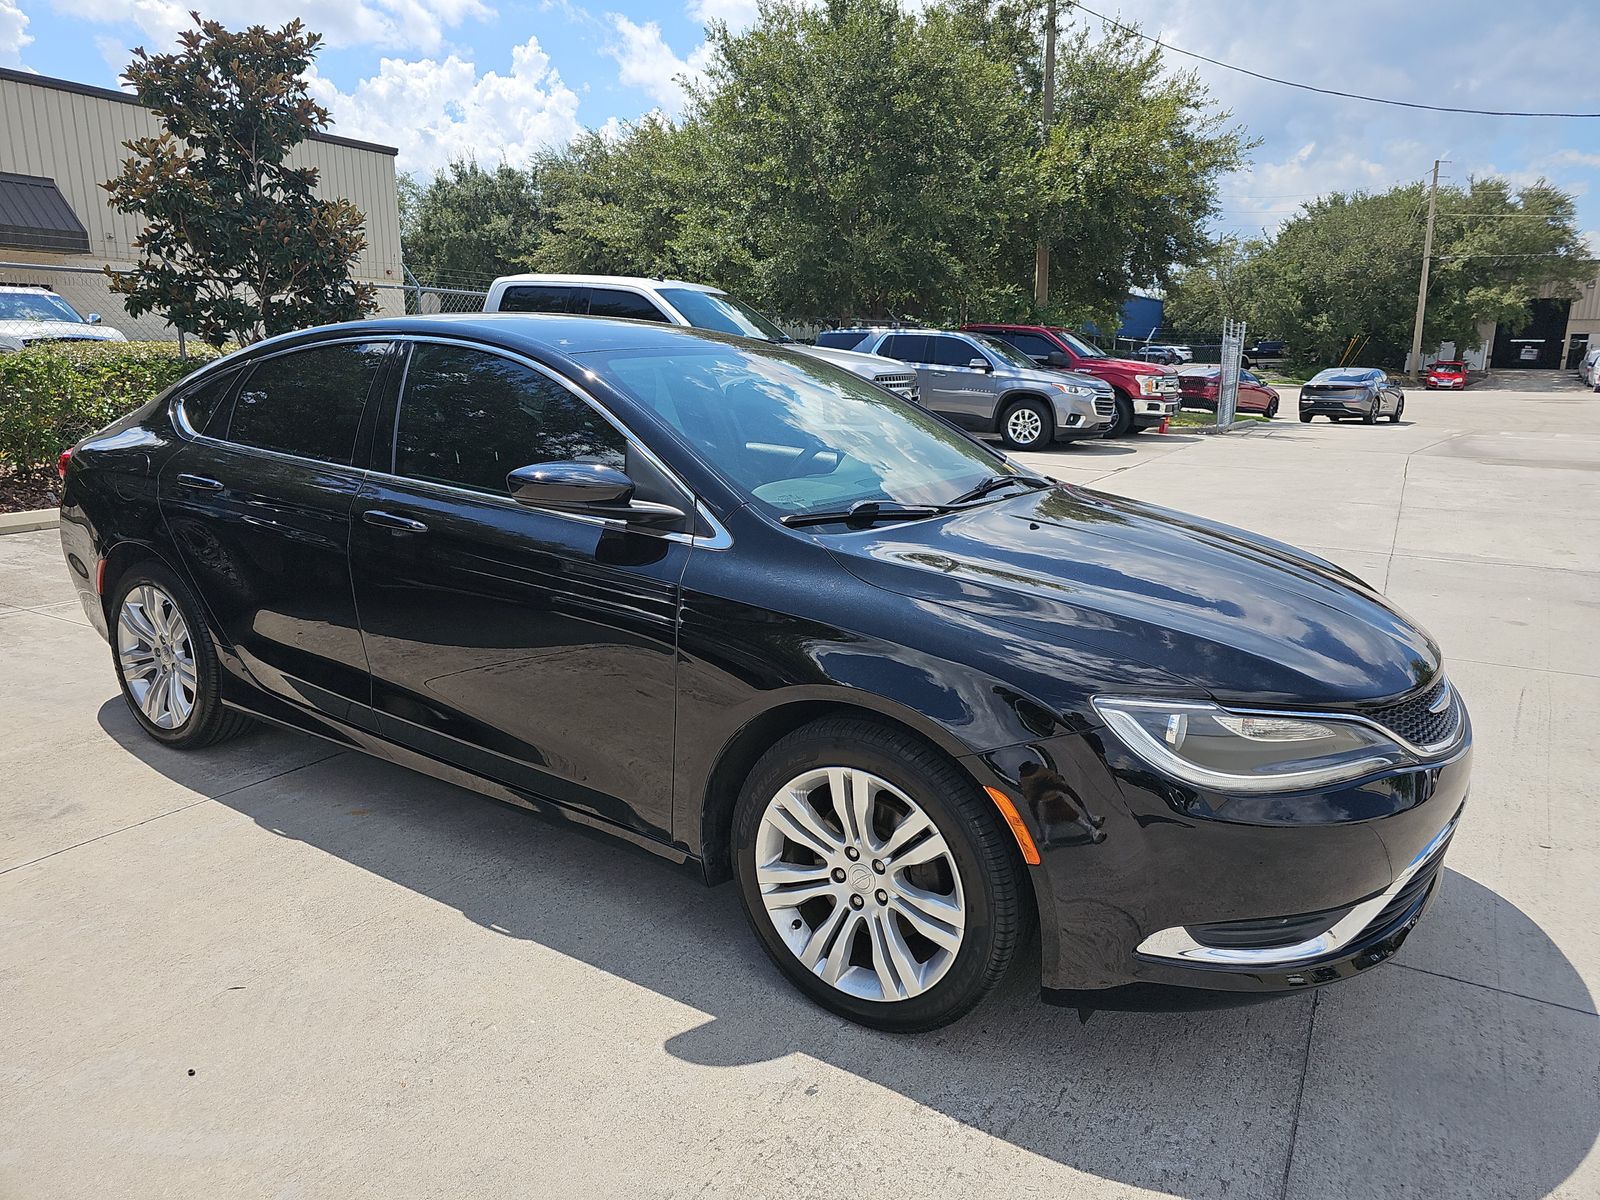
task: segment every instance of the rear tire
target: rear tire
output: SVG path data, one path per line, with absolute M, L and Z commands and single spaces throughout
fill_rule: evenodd
M 1381 405 L 1381 401 L 1375 398 L 1369 408 L 1361 417 L 1362 422 L 1367 425 L 1376 425 L 1380 413 Z
M 967 774 L 939 752 L 903 731 L 866 720 L 837 716 L 816 721 L 782 738 L 760 758 L 743 787 L 733 821 L 731 849 L 740 898 L 757 938 L 779 969 L 811 1000 L 842 1017 L 872 1028 L 917 1033 L 951 1023 L 971 1010 L 1002 979 L 1028 927 L 1021 858 L 994 810 Z
M 1311 423 L 1314 414 L 1306 413 L 1301 413 L 1299 417 L 1301 423 Z
M 1050 444 L 1054 438 L 1054 419 L 1047 405 L 1040 401 L 1031 399 L 1021 399 L 1009 406 L 1002 417 L 1000 425 L 1001 437 L 1006 446 L 1012 449 L 1026 451 L 1039 449 Z
M 141 728 L 154 739 L 176 749 L 197 749 L 235 737 L 252 725 L 248 716 L 224 706 L 221 699 L 221 667 L 198 601 L 183 581 L 159 562 L 147 561 L 135 564 L 119 578 L 113 590 L 110 630 L 114 668 L 126 703 Z
M 1400 423 L 1404 408 L 1405 402 L 1403 398 L 1397 403 L 1396 411 L 1388 417 L 1390 423 L 1395 424 Z

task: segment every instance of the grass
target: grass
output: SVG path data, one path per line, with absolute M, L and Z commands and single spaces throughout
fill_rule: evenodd
M 1170 418 L 1170 427 L 1211 427 L 1216 425 L 1216 415 L 1210 412 L 1187 410 L 1181 410 Z M 1248 421 L 1267 421 L 1263 415 L 1250 413 L 1239 413 L 1235 420 Z

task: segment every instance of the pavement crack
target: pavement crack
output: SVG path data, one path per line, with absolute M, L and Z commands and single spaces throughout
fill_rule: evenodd
M 334 752 L 218 793 L 209 795 L 67 846 L 0 870 L 0 876 L 31 866 L 71 851 L 106 839 L 197 806 L 224 798 L 340 756 L 347 751 L 339 750 Z
M 1390 964 L 1401 969 L 1415 972 L 1547 1006 L 1558 1008 L 1581 1015 L 1600 1018 L 1600 1013 L 1593 1009 L 1589 1009 L 1552 1000 L 1473 980 L 1423 968 L 1404 963 Z
M 1285 1200 L 1290 1185 L 1296 1142 L 1313 1042 L 1315 1020 L 1320 998 L 1320 991 L 1313 991 L 1299 1081 L 1293 1106 L 1289 1131 L 1288 1144 L 1278 1200 Z

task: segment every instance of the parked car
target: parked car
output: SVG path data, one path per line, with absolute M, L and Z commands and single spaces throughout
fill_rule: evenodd
M 1323 415 L 1335 422 L 1349 418 L 1362 420 L 1366 424 L 1375 424 L 1380 416 L 1387 416 L 1392 423 L 1398 423 L 1404 410 L 1405 398 L 1402 386 L 1380 369 L 1347 367 L 1321 370 L 1299 390 L 1299 412 L 1301 423 L 1309 423 L 1315 415 Z
M 0 285 L 0 349 L 39 342 L 80 340 L 121 342 L 127 340 L 123 333 L 102 323 L 99 314 L 82 315 L 60 296 L 44 287 Z
M 789 346 L 840 366 L 906 398 L 918 400 L 918 376 L 897 363 L 880 357 L 821 346 L 804 346 L 763 314 L 722 290 L 699 284 L 653 278 L 594 275 L 522 274 L 495 279 L 486 298 L 485 312 L 537 312 L 638 319 L 724 332 Z
M 1256 342 L 1247 349 L 1246 353 L 1258 360 L 1263 359 L 1281 359 L 1287 352 L 1286 341 L 1274 339 L 1263 339 Z
M 1155 345 L 1146 345 L 1138 348 L 1134 351 L 1134 355 L 1138 360 L 1177 367 L 1186 361 L 1177 351 L 1175 347 Z
M 858 349 L 911 364 L 918 373 L 922 404 L 963 428 L 979 434 L 998 433 L 1008 448 L 1031 451 L 1061 441 L 1098 436 L 1111 426 L 1115 412 L 1115 399 L 1111 387 L 1091 377 L 1038 367 L 1033 361 L 1006 342 L 980 334 L 929 329 L 867 329 Z
M 1134 982 L 1247 992 L 1293 992 L 1361 974 L 1396 952 L 1431 900 L 1468 787 L 1471 726 L 1433 640 L 1364 583 L 1317 557 L 1224 525 L 1036 476 L 910 403 L 794 348 L 685 328 L 569 316 L 468 315 L 369 320 L 270 338 L 212 363 L 74 448 L 65 466 L 60 533 L 68 570 L 139 730 L 168 749 L 197 749 L 241 732 L 252 717 L 316 735 L 549 815 L 611 832 L 716 881 L 732 878 L 759 943 L 800 991 L 850 1020 L 900 1031 L 934 1028 L 967 1012 L 996 984 L 1037 926 L 1045 989 L 1101 989 Z
M 1108 356 L 1067 329 L 1043 326 L 974 323 L 963 327 L 968 331 L 981 333 L 1007 341 L 1038 364 L 1097 378 L 1112 387 L 1116 400 L 1115 418 L 1105 436 L 1118 437 L 1158 426 L 1178 410 L 1179 386 L 1175 370 L 1145 362 Z
M 1600 388 L 1600 345 L 1589 349 L 1579 361 L 1578 370 L 1579 377 L 1586 385 L 1596 388 Z
M 1183 368 L 1178 372 L 1182 407 L 1217 412 L 1221 378 L 1221 367 L 1217 365 L 1201 365 Z M 1270 419 L 1276 416 L 1280 400 L 1279 393 L 1250 371 L 1240 370 L 1237 403 L 1237 412 L 1262 413 Z
M 1435 361 L 1429 366 L 1425 380 L 1425 386 L 1429 389 L 1439 388 L 1460 390 L 1465 388 L 1467 381 L 1467 368 L 1464 362 L 1457 360 Z

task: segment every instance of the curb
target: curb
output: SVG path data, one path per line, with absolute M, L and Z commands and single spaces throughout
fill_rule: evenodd
M 9 534 L 29 532 L 59 527 L 59 509 L 43 509 L 11 513 L 0 513 L 0 537 Z
M 1197 434 L 1203 436 L 1212 436 L 1223 435 L 1236 432 L 1248 432 L 1259 427 L 1269 427 L 1272 423 L 1256 420 L 1236 420 L 1226 428 L 1219 428 L 1215 426 L 1195 426 L 1181 427 L 1183 432 Z

